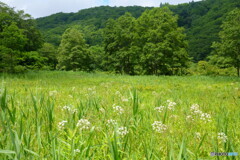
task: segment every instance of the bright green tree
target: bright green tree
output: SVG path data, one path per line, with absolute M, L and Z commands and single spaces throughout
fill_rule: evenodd
M 213 45 L 214 50 L 215 48 L 215 52 L 218 56 L 227 58 L 229 63 L 237 69 L 237 73 L 239 77 L 240 75 L 240 9 L 238 8 L 230 12 L 227 16 L 221 27 L 223 29 L 219 32 L 220 42 L 214 42 Z
M 156 8 L 149 10 L 145 11 L 142 15 L 137 21 L 137 30 L 138 36 L 135 40 L 137 45 L 141 48 L 140 62 L 142 67 L 143 74 L 157 74 L 155 75 L 164 74 L 181 74 L 181 72 L 187 65 L 189 59 L 188 54 L 186 50 L 188 45 L 185 39 L 184 29 L 178 26 L 177 22 L 178 18 L 166 7 L 162 8 Z
M 75 28 L 69 28 L 64 32 L 60 45 L 58 49 L 58 63 L 57 68 L 61 70 L 83 70 L 88 71 L 89 69 L 89 54 L 88 52 L 86 43 L 81 32 Z

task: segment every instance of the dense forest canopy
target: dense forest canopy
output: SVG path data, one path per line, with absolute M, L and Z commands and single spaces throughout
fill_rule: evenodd
M 225 16 L 225 14 L 238 7 L 240 7 L 240 1 L 232 0 L 205 0 L 202 1 L 186 3 L 177 5 L 161 4 L 161 7 L 167 6 L 179 17 L 178 22 L 179 26 L 185 28 L 185 30 L 189 44 L 189 53 L 195 62 L 202 60 L 206 60 L 207 56 L 211 53 L 212 49 L 211 46 L 213 42 L 219 40 L 218 34 L 220 30 L 220 26 Z M 82 10 L 76 13 L 58 13 L 50 16 L 37 19 L 37 23 L 39 28 L 42 32 L 47 42 L 57 45 L 61 44 L 60 43 L 61 36 L 66 29 L 73 25 L 81 25 L 82 30 L 85 35 L 86 40 L 88 44 L 93 45 L 102 45 L 102 39 L 101 30 L 105 25 L 107 20 L 110 18 L 116 19 L 121 16 L 126 12 L 131 13 L 133 17 L 137 18 L 147 9 L 152 9 L 148 7 L 133 6 L 131 7 L 116 7 L 102 6 L 93 8 Z
M 233 67 L 237 68 L 235 64 L 231 63 L 232 57 L 224 58 L 227 56 L 217 56 L 216 44 L 221 41 L 222 45 L 225 41 L 221 36 L 224 22 L 228 14 L 233 10 L 240 7 L 240 2 L 233 0 L 203 0 L 205 1 L 193 2 L 176 5 L 171 5 L 166 3 L 154 8 L 148 7 L 133 6 L 125 7 L 115 7 L 103 6 L 81 10 L 76 13 L 58 13 L 45 17 L 39 18 L 35 20 L 23 11 L 17 11 L 3 3 L 0 3 L 0 63 L 0 71 L 9 72 L 19 72 L 32 69 L 65 70 L 72 70 L 95 71 L 93 70 L 107 71 L 131 75 L 142 74 L 170 75 L 175 74 L 193 74 L 197 73 L 212 74 L 220 74 L 224 68 L 224 73 L 230 74 L 229 68 Z M 228 40 L 232 43 L 232 38 Z

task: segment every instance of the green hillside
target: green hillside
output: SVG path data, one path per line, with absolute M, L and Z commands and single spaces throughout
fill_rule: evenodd
M 129 12 L 135 17 L 139 17 L 147 8 L 137 6 L 123 7 L 118 7 L 100 6 L 102 7 L 98 7 L 81 10 L 79 12 L 75 13 L 58 13 L 51 15 L 47 17 L 38 18 L 37 23 L 39 28 L 42 32 L 47 42 L 49 42 L 55 45 L 59 45 L 61 37 L 61 36 L 66 29 L 73 25 L 78 25 L 85 34 L 85 38 L 86 38 L 88 44 L 93 45 L 100 44 L 102 41 L 102 37 L 100 29 L 104 27 L 106 21 L 110 18 L 116 19 L 117 18 L 125 14 L 125 12 Z
M 224 15 L 235 8 L 240 6 L 240 1 L 230 0 L 206 0 L 198 2 L 193 2 L 176 5 L 172 5 L 166 4 L 160 6 L 164 6 L 168 5 L 171 10 L 176 14 L 179 15 L 179 26 L 182 26 L 186 28 L 187 38 L 189 42 L 189 52 L 190 56 L 194 58 L 195 61 L 203 60 L 210 54 L 212 42 L 218 40 L 218 34 Z M 53 15 L 46 17 L 38 18 L 37 23 L 39 28 L 42 32 L 46 41 L 51 43 L 55 45 L 59 45 L 61 36 L 66 29 L 74 25 L 78 25 L 85 35 L 86 40 L 89 45 L 97 45 L 102 43 L 102 35 L 101 28 L 103 28 L 106 22 L 110 18 L 116 19 L 121 16 L 126 12 L 130 12 L 136 18 L 140 16 L 145 10 L 151 8 L 146 8 L 137 6 L 125 7 L 116 7 L 102 6 L 93 8 L 81 10 L 76 13 L 57 13 Z

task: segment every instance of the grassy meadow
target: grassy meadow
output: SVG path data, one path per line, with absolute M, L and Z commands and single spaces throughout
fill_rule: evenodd
M 210 156 L 211 152 L 240 152 L 240 79 L 236 77 L 221 77 L 187 76 L 183 77 L 173 76 L 135 76 L 113 75 L 98 73 L 93 74 L 78 72 L 33 72 L 22 75 L 1 75 L 0 80 L 0 160 L 18 159 L 63 160 L 68 159 L 72 160 L 91 159 L 97 160 L 110 159 L 142 160 L 159 159 L 175 160 L 186 159 L 192 160 L 197 159 L 238 159 L 240 156 Z

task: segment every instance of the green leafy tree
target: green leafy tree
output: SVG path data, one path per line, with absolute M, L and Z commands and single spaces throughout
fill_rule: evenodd
M 237 73 L 239 77 L 240 75 L 240 9 L 237 8 L 230 12 L 227 16 L 221 27 L 223 29 L 219 32 L 220 42 L 214 42 L 213 45 L 212 45 L 215 50 L 215 53 L 220 57 L 226 57 L 224 58 L 228 59 L 228 63 L 229 63 L 237 69 Z
M 81 70 L 88 71 L 90 70 L 89 65 L 89 61 L 90 57 L 88 51 L 86 43 L 81 32 L 78 30 L 74 28 L 68 28 L 64 33 L 62 37 L 61 43 L 58 49 L 58 63 L 57 68 L 63 70 Z
M 88 48 L 88 50 L 90 54 L 90 59 L 89 57 L 90 63 L 89 62 L 90 66 L 89 66 L 91 70 L 104 70 L 103 62 L 104 56 L 104 48 L 102 46 L 96 45 L 97 46 L 92 46 Z
M 135 24 L 135 19 L 130 13 L 126 13 L 126 14 L 120 17 L 115 21 L 113 20 L 109 20 L 106 27 L 104 32 L 105 36 L 104 42 L 105 46 L 106 58 L 105 64 L 110 70 L 114 70 L 119 73 L 134 74 L 134 67 L 136 59 L 137 59 L 134 52 L 132 52 L 133 42 L 134 44 Z
M 44 43 L 42 47 L 42 49 L 41 47 L 38 51 L 42 57 L 46 58 L 45 64 L 51 68 L 49 69 L 56 69 L 57 63 L 58 63 L 57 58 L 57 48 L 53 45 L 49 43 Z
M 5 71 L 10 72 L 20 71 L 20 68 L 24 68 L 24 66 L 19 66 L 21 62 L 19 61 L 21 60 L 23 55 L 22 53 L 28 52 L 30 53 L 35 53 L 29 51 L 35 51 L 39 48 L 41 47 L 43 41 L 40 33 L 37 29 L 35 24 L 35 20 L 28 14 L 25 14 L 24 11 L 16 11 L 12 8 L 1 2 L 0 3 L 0 61 L 1 71 Z
M 0 44 L 1 60 L 2 66 L 6 69 L 2 69 L 6 71 L 14 72 L 14 66 L 18 65 L 17 64 L 17 57 L 19 56 L 19 52 L 23 51 L 25 43 L 26 45 L 27 39 L 25 35 L 24 36 L 24 31 L 23 29 L 19 29 L 17 25 L 13 22 L 11 25 L 7 26 L 4 27 L 2 32 L 0 32 Z
M 186 67 L 189 59 L 188 54 L 186 50 L 188 45 L 185 39 L 186 35 L 183 33 L 184 29 L 178 26 L 177 20 L 177 16 L 174 16 L 172 12 L 166 7 L 162 8 L 153 8 L 155 9 L 145 11 L 142 15 L 137 21 L 137 30 L 138 36 L 135 40 L 137 45 L 141 48 L 140 62 L 142 66 L 142 71 L 146 74 L 172 74 L 181 73 L 182 69 Z

